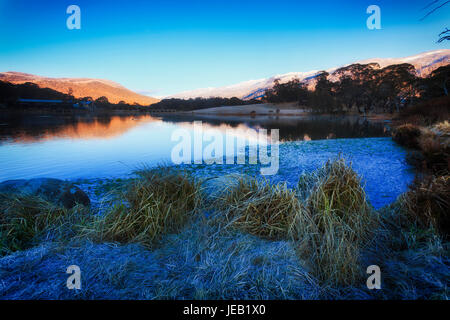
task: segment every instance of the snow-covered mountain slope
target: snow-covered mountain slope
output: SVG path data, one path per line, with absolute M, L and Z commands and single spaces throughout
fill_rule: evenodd
M 186 99 L 200 97 L 204 98 L 213 97 L 222 97 L 226 98 L 237 97 L 243 99 L 249 99 L 261 97 L 265 90 L 272 87 L 276 79 L 279 79 L 280 83 L 284 83 L 292 80 L 296 78 L 307 83 L 310 86 L 314 86 L 314 77 L 322 71 L 317 70 L 307 72 L 294 72 L 278 75 L 268 78 L 247 81 L 228 86 L 213 88 L 206 88 L 183 92 L 167 97 L 168 98 L 177 98 Z M 450 49 L 445 49 L 427 52 L 420 54 L 403 58 L 376 58 L 359 61 L 352 64 L 362 64 L 377 63 L 383 68 L 392 65 L 407 63 L 412 64 L 415 68 L 418 76 L 425 77 L 441 66 L 446 65 L 450 63 Z M 330 74 L 329 81 L 336 81 L 340 79 L 341 74 L 332 74 L 337 70 L 345 66 L 324 70 Z

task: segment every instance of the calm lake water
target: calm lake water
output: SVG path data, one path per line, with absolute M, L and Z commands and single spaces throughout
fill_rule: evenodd
M 356 117 L 286 117 L 282 118 L 268 117 L 228 117 L 224 118 L 179 116 L 171 115 L 159 117 L 141 116 L 90 117 L 84 116 L 41 116 L 37 115 L 17 116 L 0 116 L 0 181 L 41 177 L 48 177 L 73 180 L 82 179 L 127 177 L 134 170 L 144 166 L 154 166 L 161 163 L 170 163 L 172 149 L 178 142 L 170 140 L 175 129 L 183 128 L 192 134 L 194 120 L 202 121 L 204 132 L 216 131 L 236 137 L 246 137 L 247 129 L 280 129 L 280 168 L 277 175 L 268 178 L 275 182 L 285 181 L 293 187 L 299 174 L 316 169 L 329 159 L 341 154 L 352 163 L 353 167 L 362 177 L 371 203 L 378 208 L 395 200 L 398 195 L 406 190 L 414 175 L 413 171 L 405 162 L 406 151 L 394 143 L 389 136 L 385 123 L 379 122 L 375 123 Z M 254 165 L 198 165 L 190 168 L 197 174 L 205 176 L 226 174 L 232 172 L 245 172 L 256 176 L 260 170 Z

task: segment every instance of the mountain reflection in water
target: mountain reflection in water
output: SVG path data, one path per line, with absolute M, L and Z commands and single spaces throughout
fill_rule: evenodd
M 280 129 L 280 141 L 303 141 L 346 138 L 379 137 L 388 136 L 387 126 L 381 122 L 372 122 L 360 117 L 328 116 L 288 117 L 268 117 L 264 116 L 258 117 L 219 117 L 180 115 L 167 115 L 156 117 L 148 115 L 121 116 L 117 115 L 111 116 L 105 115 L 101 116 L 79 115 L 11 115 L 0 117 L 0 143 L 7 141 L 18 143 L 25 143 L 64 138 L 79 139 L 108 139 L 120 136 L 135 127 L 154 122 L 162 122 L 185 126 L 189 126 L 195 121 L 201 121 L 210 128 L 226 128 L 231 130 L 244 127 L 258 129 Z

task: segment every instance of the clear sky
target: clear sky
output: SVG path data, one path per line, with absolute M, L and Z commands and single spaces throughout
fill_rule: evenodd
M 421 21 L 425 7 L 431 0 L 394 1 L 390 0 L 292 1 L 282 0 L 264 1 L 208 0 L 204 1 L 142 0 L 138 1 L 124 0 L 107 1 L 99 0 L 0 0 L 0 71 L 18 71 L 53 77 L 82 77 L 110 79 L 136 91 L 145 92 L 157 97 L 188 90 L 234 84 L 243 81 L 262 78 L 289 72 L 331 68 L 358 60 L 376 57 L 401 57 L 436 49 L 449 48 L 449 42 L 437 44 L 438 34 L 446 27 L 450 27 L 450 5 Z M 81 8 L 81 30 L 68 30 L 66 26 L 67 6 L 75 4 Z M 381 30 L 370 30 L 366 27 L 367 7 L 374 4 L 381 8 Z

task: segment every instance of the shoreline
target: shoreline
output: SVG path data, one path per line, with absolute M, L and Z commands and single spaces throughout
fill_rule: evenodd
M 102 109 L 94 111 L 69 109 L 19 109 L 3 108 L 0 117 L 4 117 L 18 115 L 22 116 L 27 115 L 39 115 L 43 116 L 47 115 L 76 116 L 116 116 L 139 115 L 148 115 L 152 116 L 165 115 L 189 116 L 235 117 L 239 116 L 256 118 L 261 116 L 266 117 L 297 117 L 320 116 L 344 116 L 365 118 L 375 121 L 381 121 L 392 120 L 396 117 L 397 113 L 374 113 L 364 114 L 352 112 L 345 112 L 327 113 L 315 112 L 299 106 L 295 103 L 282 103 L 278 104 L 266 103 L 261 104 L 230 106 L 224 106 L 187 111 L 163 109 L 162 110 L 154 109 L 150 106 L 145 108 L 126 110 L 128 109 Z

